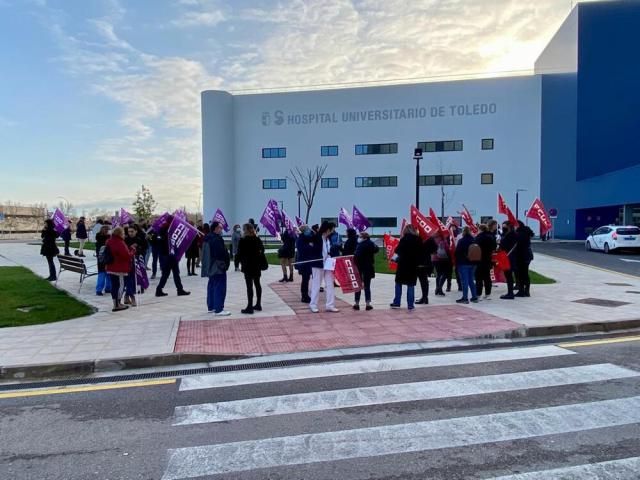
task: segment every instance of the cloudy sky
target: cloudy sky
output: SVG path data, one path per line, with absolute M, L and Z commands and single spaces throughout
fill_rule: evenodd
M 129 205 L 141 183 L 150 187 L 163 210 L 183 206 L 193 211 L 199 203 L 201 187 L 200 119 L 199 94 L 204 89 L 244 90 L 435 77 L 446 75 L 481 74 L 528 70 L 575 3 L 563 0 L 0 0 L 0 201 L 58 203 L 60 195 L 85 211 Z

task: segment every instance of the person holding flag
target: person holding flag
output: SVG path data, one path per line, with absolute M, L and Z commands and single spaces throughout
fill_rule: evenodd
M 499 246 L 500 250 L 506 252 L 509 259 L 510 267 L 508 270 L 504 270 L 504 273 L 507 285 L 507 294 L 503 295 L 499 298 L 504 299 L 512 300 L 515 298 L 514 291 L 513 270 L 516 260 L 515 250 L 517 246 L 518 240 L 516 235 L 508 221 L 505 221 L 502 225 L 502 232 Z
M 223 229 L 220 223 L 214 221 L 211 225 L 211 231 L 205 238 L 203 246 L 203 254 L 201 266 L 201 277 L 208 278 L 206 302 L 207 301 L 208 313 L 213 313 L 217 316 L 228 316 L 232 313 L 223 309 L 226 298 L 227 280 L 226 273 L 230 265 L 230 257 L 227 249 L 221 236 Z
M 520 220 L 516 231 L 517 245 L 515 253 L 516 259 L 516 269 L 517 287 L 518 291 L 514 297 L 530 297 L 530 284 L 529 265 L 533 258 L 533 254 L 531 246 L 531 240 L 534 235 L 533 231 Z
M 247 223 L 243 227 L 243 235 L 239 242 L 237 255 L 241 265 L 241 270 L 244 274 L 247 293 L 247 307 L 240 312 L 244 314 L 252 314 L 256 311 L 262 311 L 261 303 L 262 291 L 260 280 L 262 268 L 261 268 L 265 250 L 262 242 L 257 235 L 253 226 Z M 256 304 L 253 303 L 254 295 L 254 287 L 255 287 Z
M 322 278 L 325 282 L 326 308 L 326 312 L 339 312 L 335 305 L 334 275 L 335 265 L 335 260 L 331 255 L 331 237 L 336 228 L 334 223 L 324 221 L 320 227 L 317 234 L 313 238 L 313 257 L 315 261 L 311 262 L 312 272 L 311 298 L 310 307 L 311 312 L 319 313 L 318 304 Z
M 171 248 L 170 229 L 170 223 L 168 219 L 164 221 L 156 238 L 159 248 L 159 258 L 161 273 L 161 277 L 156 289 L 155 296 L 160 297 L 167 296 L 163 289 L 168 279 L 169 275 L 173 275 L 174 283 L 176 287 L 178 296 L 185 296 L 190 295 L 189 291 L 184 290 L 180 277 L 179 262 Z M 178 217 L 178 221 L 182 221 Z
M 414 310 L 415 290 L 418 274 L 417 267 L 420 262 L 422 248 L 420 239 L 414 225 L 407 225 L 400 240 L 392 258 L 397 264 L 397 268 L 395 276 L 395 293 L 394 298 L 390 306 L 392 308 L 400 308 L 401 304 L 402 290 L 403 285 L 407 285 L 407 306 L 409 311 Z
M 280 283 L 287 282 L 293 282 L 293 261 L 295 257 L 295 238 L 293 234 L 289 232 L 289 230 L 285 228 L 281 234 L 281 238 L 282 244 L 278 250 L 277 253 L 283 273 L 283 277 L 279 281 Z M 287 268 L 288 270 L 288 276 L 287 273 Z
M 371 282 L 375 275 L 375 256 L 378 252 L 379 248 L 370 238 L 368 232 L 364 231 L 359 234 L 355 249 L 354 256 L 355 262 L 361 277 L 363 283 L 363 287 L 365 295 L 365 309 L 368 311 L 373 309 L 371 303 L 372 299 L 371 292 Z M 354 294 L 354 301 L 353 310 L 360 310 L 361 289 Z
M 41 247 L 40 254 L 46 258 L 49 269 L 49 276 L 46 280 L 51 281 L 55 281 L 57 278 L 55 265 L 53 259 L 55 257 L 59 254 L 59 250 L 56 244 L 56 240 L 59 235 L 55 227 L 53 219 L 47 219 L 45 222 L 45 226 L 41 232 L 42 245 Z
M 296 268 L 301 278 L 301 302 L 309 304 L 311 301 L 309 294 L 309 283 L 312 273 L 312 269 L 310 261 L 314 259 L 314 232 L 308 225 L 302 224 L 299 228 L 300 234 L 296 241 Z

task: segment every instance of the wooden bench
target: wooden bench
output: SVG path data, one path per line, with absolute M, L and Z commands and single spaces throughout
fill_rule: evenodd
M 85 279 L 98 274 L 97 265 L 92 266 L 88 268 L 83 259 L 84 258 L 64 255 L 59 255 L 57 256 L 60 266 L 57 278 L 59 279 L 62 272 L 64 271 L 68 271 L 80 274 L 80 286 L 78 292 L 80 292 Z M 57 286 L 57 279 L 56 284 Z

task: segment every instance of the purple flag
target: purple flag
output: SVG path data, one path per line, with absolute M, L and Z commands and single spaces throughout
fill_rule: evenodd
M 125 225 L 134 220 L 133 216 L 123 208 L 121 208 L 120 213 L 120 223 L 121 225 Z
M 371 224 L 365 215 L 354 205 L 353 208 L 353 212 L 352 216 L 354 228 L 355 228 L 359 231 L 364 231 L 371 226 Z
M 185 221 L 187 220 L 187 215 L 185 210 L 181 209 L 177 209 L 173 214 L 174 217 L 177 217 Z
M 169 250 L 178 263 L 184 254 L 198 234 L 198 230 L 182 219 L 174 216 L 168 231 Z
M 305 224 L 304 223 L 302 219 L 300 217 L 296 216 L 295 215 L 295 220 L 298 227 L 299 227 Z
M 220 223 L 224 231 L 227 232 L 229 231 L 229 226 L 227 221 L 221 209 L 217 209 L 213 217 L 212 222 L 216 221 Z
M 352 218 L 346 210 L 347 209 L 341 208 L 339 213 L 338 220 L 339 224 L 343 224 L 344 225 L 348 228 L 354 228 L 354 224 Z
M 172 219 L 172 215 L 167 212 L 165 212 L 153 222 L 151 228 L 157 233 L 159 232 L 165 222 L 170 222 Z
M 282 209 L 281 214 L 283 218 L 283 224 L 286 230 L 293 236 L 297 236 L 298 232 L 296 225 L 292 219 L 288 216 L 284 210 L 285 209 Z
M 271 209 L 274 213 L 274 217 L 276 224 L 276 228 L 279 228 L 280 224 L 284 222 L 284 220 L 279 208 L 278 202 L 276 200 L 272 199 L 268 201 L 271 208 Z
M 277 221 L 275 216 L 276 214 L 272 208 L 272 203 L 273 202 L 269 201 L 266 206 L 260 219 L 260 222 L 271 235 L 277 236 L 279 232 L 278 233 Z
M 134 262 L 135 260 L 135 267 L 136 281 L 137 285 L 146 290 L 149 288 L 149 280 L 147 274 L 143 256 L 136 256 Z
M 53 214 L 52 219 L 54 223 L 54 227 L 57 233 L 60 234 L 67 228 L 68 222 L 63 212 L 57 207 Z

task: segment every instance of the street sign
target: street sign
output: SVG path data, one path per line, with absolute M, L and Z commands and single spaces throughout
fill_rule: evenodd
M 420 158 L 422 158 L 423 154 L 423 150 L 420 148 L 415 148 L 414 151 L 414 157 L 415 159 Z
M 557 218 L 558 212 L 559 211 L 555 208 L 550 208 L 549 211 L 549 216 L 553 218 Z

